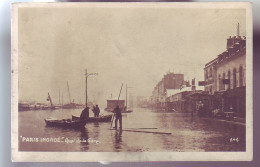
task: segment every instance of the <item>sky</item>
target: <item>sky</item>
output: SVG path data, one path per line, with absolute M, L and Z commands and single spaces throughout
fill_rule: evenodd
M 183 73 L 186 81 L 196 77 L 196 81 L 204 80 L 204 65 L 215 58 L 226 49 L 226 38 L 236 35 L 238 21 L 240 25 L 240 36 L 246 36 L 245 29 L 246 24 L 245 9 L 201 9 L 195 8 L 191 9 L 157 8 L 68 8 L 21 8 L 18 14 L 18 49 L 19 101 L 30 101 L 45 102 L 49 91 L 54 103 L 59 103 L 59 91 L 63 98 L 64 104 L 69 102 L 67 86 L 68 81 L 71 97 L 76 102 L 85 102 L 85 69 L 90 73 L 98 73 L 98 76 L 88 76 L 88 99 L 102 105 L 106 105 L 106 101 L 111 95 L 117 99 L 122 82 L 124 85 L 120 99 L 125 98 L 125 84 L 132 88 L 128 91 L 136 96 L 151 96 L 153 88 L 167 72 Z

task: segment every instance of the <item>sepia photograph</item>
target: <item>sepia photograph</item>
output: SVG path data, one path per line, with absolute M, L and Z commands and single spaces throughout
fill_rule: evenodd
M 182 160 L 193 161 L 251 161 L 253 156 L 253 145 L 252 58 L 252 8 L 251 3 L 110 3 L 91 3 L 12 3 L 12 161 L 102 161 L 178 161 Z

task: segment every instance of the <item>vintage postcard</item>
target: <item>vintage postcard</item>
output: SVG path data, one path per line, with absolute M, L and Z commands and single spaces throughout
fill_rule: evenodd
M 253 152 L 252 61 L 252 3 L 95 3 L 12 3 L 12 161 L 49 162 L 132 161 L 252 161 Z

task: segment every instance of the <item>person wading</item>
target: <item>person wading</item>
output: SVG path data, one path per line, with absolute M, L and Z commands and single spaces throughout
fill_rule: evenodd
M 117 129 L 117 123 L 119 119 L 119 128 L 122 129 L 122 119 L 121 108 L 120 110 L 119 106 L 118 104 L 114 110 L 115 116 L 116 117 L 115 122 L 115 129 Z
M 80 119 L 81 120 L 87 120 L 89 117 L 89 107 L 87 107 L 81 112 Z

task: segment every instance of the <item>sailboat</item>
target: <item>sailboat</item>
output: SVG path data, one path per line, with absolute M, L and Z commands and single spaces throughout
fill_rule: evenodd
M 127 96 L 128 98 L 127 93 L 127 89 L 132 87 L 127 87 L 127 83 L 126 86 L 126 106 L 125 106 L 123 111 L 121 112 L 124 113 L 129 113 L 134 111 L 132 110 L 131 109 L 127 107 Z
M 46 100 L 49 101 L 50 101 L 50 109 L 56 109 L 52 102 L 52 100 L 48 91 L 48 96 Z
M 67 85 L 69 97 L 69 103 L 67 104 L 62 105 L 62 108 L 67 109 L 74 109 L 79 107 L 81 106 L 75 103 L 74 104 L 74 99 L 71 103 L 71 100 L 69 86 L 68 82 L 67 81 Z

